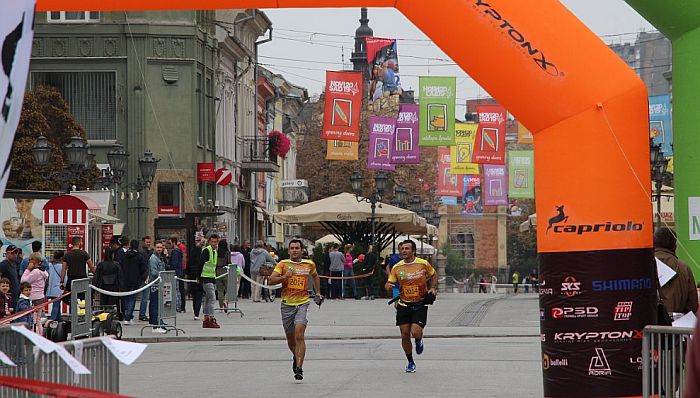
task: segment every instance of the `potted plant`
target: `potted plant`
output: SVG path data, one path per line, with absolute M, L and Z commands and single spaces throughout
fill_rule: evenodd
M 271 159 L 273 159 L 279 156 L 285 158 L 291 147 L 291 143 L 289 139 L 286 135 L 279 131 L 275 130 L 268 134 L 269 144 Z

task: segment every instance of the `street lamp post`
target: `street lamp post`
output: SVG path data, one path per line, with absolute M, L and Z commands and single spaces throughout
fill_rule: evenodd
M 102 170 L 102 175 L 98 179 L 99 185 L 105 188 L 113 187 L 113 192 L 114 200 L 112 204 L 113 215 L 117 215 L 117 203 L 119 196 L 119 188 L 127 172 L 127 164 L 129 153 L 124 150 L 124 146 L 116 142 L 107 154 L 107 159 L 109 164 L 108 168 Z
M 650 139 L 650 150 L 651 172 L 651 177 L 655 184 L 656 192 L 657 224 L 657 228 L 661 226 L 661 192 L 663 184 L 663 180 L 665 175 L 669 160 L 665 158 L 661 151 L 661 146 L 653 144 L 653 140 Z
M 137 207 L 131 207 L 130 210 L 135 210 L 137 213 L 137 236 L 141 236 L 141 225 L 140 223 L 142 210 L 148 210 L 148 206 L 141 206 L 141 192 L 147 189 L 149 189 L 156 173 L 157 165 L 160 159 L 155 159 L 150 150 L 145 150 L 144 155 L 138 162 L 139 163 L 140 175 L 136 181 L 127 185 L 128 188 L 136 192 L 137 196 Z
M 90 170 L 95 156 L 89 149 L 89 145 L 84 142 L 82 137 L 77 136 L 73 136 L 68 143 L 64 145 L 65 164 L 64 168 L 56 178 L 60 181 L 65 191 L 70 193 L 71 187 L 71 182 Z M 35 145 L 31 148 L 35 164 L 40 167 L 44 167 L 49 164 L 51 156 L 52 147 L 44 135 L 37 138 Z
M 376 247 L 375 227 L 376 221 L 376 203 L 382 200 L 388 179 L 388 177 L 384 171 L 378 171 L 375 175 L 375 188 L 368 198 L 362 196 L 363 186 L 363 177 L 361 173 L 356 170 L 350 177 L 352 188 L 358 202 L 364 201 L 370 203 L 371 207 L 371 216 L 370 220 L 371 224 L 371 233 L 370 244 L 374 247 Z

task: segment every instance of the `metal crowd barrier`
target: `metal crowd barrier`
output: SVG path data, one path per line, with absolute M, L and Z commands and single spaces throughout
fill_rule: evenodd
M 91 374 L 81 375 L 75 374 L 56 352 L 47 354 L 35 347 L 29 339 L 15 331 L 9 326 L 0 326 L 0 350 L 8 356 L 17 366 L 10 366 L 0 362 L 0 375 L 11 376 L 57 383 L 72 386 L 76 386 L 115 393 L 119 393 L 119 361 L 103 343 L 101 338 L 92 338 L 62 343 L 58 343 L 90 370 Z M 0 386 L 0 397 L 15 398 L 27 398 L 37 396 L 28 392 Z
M 687 347 L 694 330 L 693 328 L 685 328 L 665 326 L 646 326 L 643 332 L 642 350 L 643 398 L 658 397 L 666 397 L 683 396 L 686 378 L 686 357 Z
M 176 306 L 176 294 L 174 289 L 179 288 L 176 279 L 175 271 L 160 271 L 159 274 L 160 280 L 158 283 L 158 316 L 157 327 L 163 328 L 167 331 L 174 330 L 178 337 L 180 332 L 185 333 L 182 329 L 177 327 Z M 141 327 L 141 337 L 145 329 L 152 328 L 156 325 L 148 325 Z M 171 320 L 173 324 L 164 324 L 165 319 Z
M 90 286 L 90 278 L 73 280 L 71 284 L 70 307 L 71 331 L 71 340 L 81 337 L 87 337 L 91 335 L 92 319 L 92 292 Z M 84 304 L 84 312 L 81 316 L 79 308 L 79 299 L 83 300 Z

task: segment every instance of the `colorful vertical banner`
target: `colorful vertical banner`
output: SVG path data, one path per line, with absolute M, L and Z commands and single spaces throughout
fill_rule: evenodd
M 534 156 L 533 151 L 508 151 L 508 177 L 509 181 L 508 194 L 509 198 L 534 198 Z
M 534 144 L 534 138 L 532 134 L 522 123 L 518 122 L 517 126 L 518 130 L 518 143 L 521 144 Z
M 450 174 L 450 160 L 451 156 L 449 147 L 440 147 L 438 150 L 438 180 L 437 195 L 442 196 L 449 196 L 460 197 L 462 194 L 462 177 L 458 175 Z
M 663 95 L 659 96 L 653 96 L 649 97 L 650 136 L 656 145 L 661 144 L 661 150 L 667 157 L 673 155 L 672 147 L 673 139 L 671 124 L 671 104 L 669 95 Z
M 476 107 L 479 122 L 472 161 L 481 164 L 494 164 L 505 165 L 505 155 L 506 113 L 505 108 L 499 105 L 479 105 Z
M 396 119 L 389 117 L 383 117 L 371 116 L 369 120 L 368 170 L 387 170 L 392 171 L 396 168 L 391 162 L 391 156 L 392 140 L 395 128 Z
M 395 130 L 392 140 L 391 163 L 396 164 L 420 164 L 420 151 L 418 139 L 419 119 L 419 106 L 416 104 L 400 104 L 399 111 L 396 121 Z
M 451 174 L 480 174 L 479 165 L 472 162 L 473 149 L 478 125 L 474 123 L 455 123 L 455 145 L 451 147 Z
M 455 127 L 454 123 L 455 117 L 456 85 L 456 79 L 453 77 L 419 77 L 419 84 L 420 127 L 419 144 L 422 146 L 453 146 L 455 143 Z
M 462 200 L 464 208 L 463 213 L 471 215 L 479 215 L 483 214 L 482 193 L 481 182 L 480 175 L 463 175 L 463 195 Z
M 354 161 L 359 159 L 359 142 L 333 140 L 329 140 L 327 143 L 327 147 L 326 160 L 335 160 Z
M 355 72 L 338 72 L 326 71 L 326 79 L 324 121 L 321 139 L 359 142 L 360 118 L 360 112 L 362 104 L 362 92 L 363 78 L 361 73 Z
M 508 183 L 506 177 L 506 167 L 503 165 L 484 165 L 484 187 L 483 189 L 484 205 L 507 205 L 508 203 L 507 191 Z
M 371 66 L 370 83 L 370 103 L 377 99 L 391 95 L 400 95 L 401 93 L 397 47 L 396 40 L 383 38 L 367 37 L 365 39 L 366 46 L 367 62 Z

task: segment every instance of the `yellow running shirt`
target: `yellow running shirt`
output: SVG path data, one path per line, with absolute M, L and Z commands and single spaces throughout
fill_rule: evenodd
M 296 306 L 308 303 L 310 300 L 308 293 L 309 287 L 309 275 L 313 276 L 317 276 L 316 265 L 312 260 L 302 259 L 301 262 L 294 262 L 291 260 L 287 259 L 279 262 L 273 270 L 283 276 L 287 271 L 287 269 L 291 269 L 293 275 L 283 283 L 282 292 L 282 304 L 292 306 Z
M 427 279 L 435 274 L 435 270 L 430 263 L 423 259 L 416 257 L 412 263 L 405 263 L 403 259 L 392 268 L 388 280 L 389 283 L 394 283 L 398 281 L 400 285 L 400 298 L 402 302 L 411 303 L 421 301 L 424 297 L 427 291 Z

